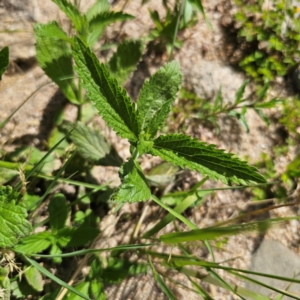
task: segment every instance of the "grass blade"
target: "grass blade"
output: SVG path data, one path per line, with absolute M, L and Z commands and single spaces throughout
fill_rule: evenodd
M 177 299 L 171 290 L 170 290 L 161 277 L 157 272 L 155 269 L 150 257 L 148 255 L 148 260 L 153 273 L 154 278 L 162 290 L 169 299 L 173 300 L 177 300 Z
M 31 259 L 25 255 L 23 255 L 26 260 L 33 266 L 36 267 L 39 271 L 52 280 L 58 284 L 62 286 L 72 292 L 84 299 L 88 300 L 92 300 L 90 298 L 78 291 L 74 288 L 54 275 L 46 269 L 39 264 L 34 260 Z

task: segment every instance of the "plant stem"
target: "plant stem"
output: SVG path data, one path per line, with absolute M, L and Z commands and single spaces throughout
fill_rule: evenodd
M 77 97 L 78 99 L 79 105 L 77 105 L 78 110 L 77 113 L 77 121 L 80 121 L 82 117 L 82 102 L 83 104 L 82 90 L 81 79 L 79 79 L 78 86 L 78 93 Z
M 185 6 L 185 0 L 182 0 L 180 7 L 180 11 L 177 17 L 175 30 L 174 32 L 171 51 L 169 58 L 169 62 L 170 61 L 173 59 L 173 55 L 175 44 L 176 39 L 178 31 L 181 18 L 182 14 L 183 14 L 183 10 Z
M 136 147 L 133 152 L 132 157 L 132 158 L 134 161 L 137 160 L 137 159 L 139 156 L 138 148 Z

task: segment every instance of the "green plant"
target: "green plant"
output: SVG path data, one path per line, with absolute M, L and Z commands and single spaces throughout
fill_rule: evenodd
M 264 113 L 263 110 L 273 108 L 284 100 L 275 97 L 269 100 L 268 95 L 269 84 L 266 84 L 260 89 L 248 96 L 244 96 L 246 87 L 250 81 L 247 79 L 237 91 L 233 103 L 224 103 L 221 87 L 219 90 L 214 100 L 210 101 L 206 99 L 201 99 L 194 94 L 186 91 L 183 88 L 181 91 L 180 100 L 177 105 L 173 107 L 173 114 L 175 118 L 184 119 L 184 120 L 189 119 L 199 122 L 209 123 L 213 125 L 219 133 L 220 129 L 218 123 L 218 117 L 223 114 L 225 114 L 229 117 L 237 119 L 246 130 L 248 134 L 250 130 L 246 117 L 247 109 L 253 109 L 267 125 L 271 124 L 268 118 Z M 179 122 L 175 119 L 178 127 Z
M 298 47 L 300 36 L 300 23 L 299 19 L 296 15 L 297 12 L 290 1 L 278 0 L 269 1 L 267 5 L 264 0 L 249 1 L 246 6 L 244 1 L 236 0 L 235 2 L 238 8 L 235 19 L 238 29 L 238 36 L 247 46 L 248 53 L 240 62 L 240 66 L 247 74 L 257 81 L 262 81 L 266 82 L 274 80 L 276 76 L 284 76 L 299 63 L 299 59 L 300 53 Z
M 85 14 L 82 14 L 76 6 L 65 0 L 53 0 L 66 15 L 69 18 L 74 29 L 71 36 L 66 33 L 63 29 L 56 21 L 45 24 L 37 24 L 33 27 L 36 40 L 36 51 L 37 59 L 41 67 L 49 77 L 53 81 L 58 85 L 68 100 L 78 107 L 78 113 L 77 120 L 81 120 L 82 105 L 88 101 L 83 95 L 80 81 L 75 80 L 71 50 L 72 36 L 76 34 L 92 48 L 99 39 L 108 25 L 117 21 L 131 20 L 133 16 L 119 12 L 114 12 L 109 10 L 109 4 L 107 0 L 98 0 L 89 8 Z M 142 51 L 142 45 L 140 41 L 125 41 L 120 43 L 117 50 L 107 65 L 110 71 L 120 84 L 124 83 L 128 76 L 135 68 L 141 57 Z
M 197 11 L 201 13 L 205 18 L 205 15 L 201 0 L 195 0 L 197 1 L 189 0 L 183 0 L 179 1 L 177 0 L 172 8 L 168 5 L 167 1 L 162 1 L 164 7 L 166 11 L 166 15 L 163 21 L 161 18 L 158 11 L 149 10 L 150 16 L 156 28 L 151 31 L 149 35 L 149 39 L 153 40 L 157 43 L 156 48 L 158 48 L 160 52 L 164 52 L 166 49 L 169 56 L 171 59 L 174 48 L 180 49 L 184 43 L 177 38 L 178 32 L 183 30 L 196 24 L 197 21 L 196 14 Z M 144 4 L 147 1 L 143 1 Z
M 209 242 L 252 230 L 264 231 L 273 224 L 286 221 L 293 218 L 272 219 L 258 222 L 241 223 L 247 215 L 217 223 L 210 227 L 200 229 L 182 213 L 190 207 L 202 204 L 206 195 L 216 191 L 216 189 L 200 189 L 208 178 L 221 181 L 231 186 L 225 189 L 243 188 L 233 184 L 266 183 L 264 177 L 254 168 L 230 154 L 183 134 L 159 134 L 170 111 L 181 83 L 181 75 L 178 63 L 172 62 L 165 65 L 144 84 L 136 103 L 132 102 L 121 85 L 128 70 L 122 59 L 118 59 L 117 53 L 107 66 L 100 64 L 98 59 L 88 46 L 90 42 L 85 35 L 88 31 L 82 16 L 69 1 L 55 1 L 72 21 L 79 37 L 67 37 L 56 23 L 36 26 L 37 45 L 40 49 L 40 62 L 48 76 L 58 84 L 70 101 L 79 106 L 90 100 L 104 120 L 119 136 L 128 140 L 131 146 L 131 155 L 124 163 L 115 150 L 99 132 L 83 123 L 84 113 L 80 114 L 76 123 L 60 122 L 60 137 L 49 141 L 49 150 L 44 152 L 34 148 L 24 147 L 6 155 L 0 163 L 1 168 L 13 172 L 0 183 L 7 186 L 0 187 L 0 244 L 1 250 L 0 273 L 0 296 L 5 299 L 31 298 L 46 299 L 106 299 L 104 285 L 121 282 L 126 277 L 144 273 L 150 268 L 155 279 L 169 299 L 177 299 L 166 281 L 172 282 L 173 278 L 156 266 L 163 265 L 166 269 L 185 275 L 193 286 L 193 292 L 207 299 L 213 299 L 201 284 L 205 282 L 219 286 L 242 298 L 267 299 L 262 295 L 257 294 L 226 281 L 218 275 L 217 270 L 222 269 L 238 278 L 255 281 L 246 275 L 254 272 L 225 266 L 214 261 L 213 245 Z M 153 201 L 169 212 L 155 226 L 137 236 L 133 234 L 129 244 L 100 249 L 96 247 L 101 219 L 93 212 L 93 205 L 97 204 L 97 198 L 92 196 L 105 189 L 106 195 L 101 194 L 103 203 L 116 210 L 126 202 Z M 167 184 L 174 179 L 179 167 L 199 171 L 205 177 L 188 191 L 171 192 L 158 199 L 149 186 L 149 180 L 155 186 L 163 187 L 161 174 L 170 175 L 162 178 Z M 90 172 L 94 165 L 120 166 L 121 185 L 113 192 L 106 186 L 91 183 Z M 145 175 L 140 165 L 140 157 L 145 154 L 159 156 L 168 163 L 163 164 L 167 171 L 155 170 Z M 194 255 L 191 241 L 205 245 L 212 256 L 213 261 L 205 261 Z M 75 270 L 69 270 L 75 275 L 69 282 L 67 274 L 51 273 L 50 269 L 61 271 L 76 265 L 80 256 L 84 256 Z M 60 192 L 60 182 L 77 187 L 72 198 Z M 175 223 L 175 232 L 156 236 L 160 230 L 166 227 L 171 221 Z M 8 49 L 4 49 L 4 59 L 0 61 L 0 76 L 8 64 Z M 73 282 L 86 264 L 90 271 L 81 277 L 81 282 Z M 54 67 L 64 65 L 69 72 L 69 78 Z M 272 291 L 293 297 L 291 293 L 269 286 Z M 182 232 L 176 222 L 177 218 L 189 229 Z M 76 64 L 74 68 L 79 76 L 78 81 L 73 79 L 73 58 Z M 279 277 L 282 280 L 299 283 L 299 279 Z M 110 253 L 105 261 L 98 254 L 104 251 Z M 217 104 L 214 111 L 227 110 L 225 106 Z M 171 253 L 171 247 L 177 246 L 179 251 L 177 255 Z M 144 261 L 132 261 L 133 253 Z M 239 92 L 238 104 L 242 102 L 243 93 Z M 84 87 L 88 91 L 87 97 L 80 90 Z M 272 277 L 272 275 L 256 273 L 256 275 Z M 162 246 L 167 250 L 158 250 L 156 246 Z M 194 270 L 199 266 L 204 274 Z M 43 281 L 43 275 L 52 281 Z M 56 159 L 61 163 L 55 168 Z M 115 80 L 116 73 L 122 75 Z M 65 79 L 68 84 L 61 84 Z M 106 200 L 110 195 L 112 201 Z M 175 207 L 171 209 L 166 203 Z

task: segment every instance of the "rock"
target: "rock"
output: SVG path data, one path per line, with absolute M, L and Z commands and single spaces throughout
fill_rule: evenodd
M 254 254 L 252 258 L 251 271 L 266 273 L 279 276 L 294 278 L 300 279 L 300 257 L 279 242 L 274 240 L 264 240 L 261 244 L 258 249 Z M 257 280 L 261 281 L 271 286 L 291 292 L 299 293 L 298 298 L 300 300 L 300 284 L 295 283 L 291 284 L 288 282 L 281 281 L 270 278 L 266 278 L 259 276 L 250 276 Z M 278 296 L 278 294 L 268 289 L 255 284 L 249 283 L 246 286 L 247 288 L 256 292 L 270 297 L 272 295 L 271 299 L 275 299 L 274 293 Z M 283 300 L 292 299 L 292 298 L 284 296 Z

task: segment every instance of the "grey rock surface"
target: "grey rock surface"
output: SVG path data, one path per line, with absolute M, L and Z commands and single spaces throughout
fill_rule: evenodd
M 266 273 L 274 275 L 300 279 L 300 257 L 279 242 L 274 240 L 263 240 L 263 241 L 257 250 L 254 254 L 252 258 L 251 271 Z M 270 278 L 265 278 L 258 276 L 252 277 L 269 285 L 276 288 L 286 290 L 290 292 L 297 293 L 296 297 L 300 298 L 300 284 L 295 283 L 290 285 L 286 282 Z M 278 295 L 266 288 L 250 283 L 246 287 L 258 293 L 263 294 L 273 299 Z M 285 296 L 281 299 L 285 300 L 294 298 Z

